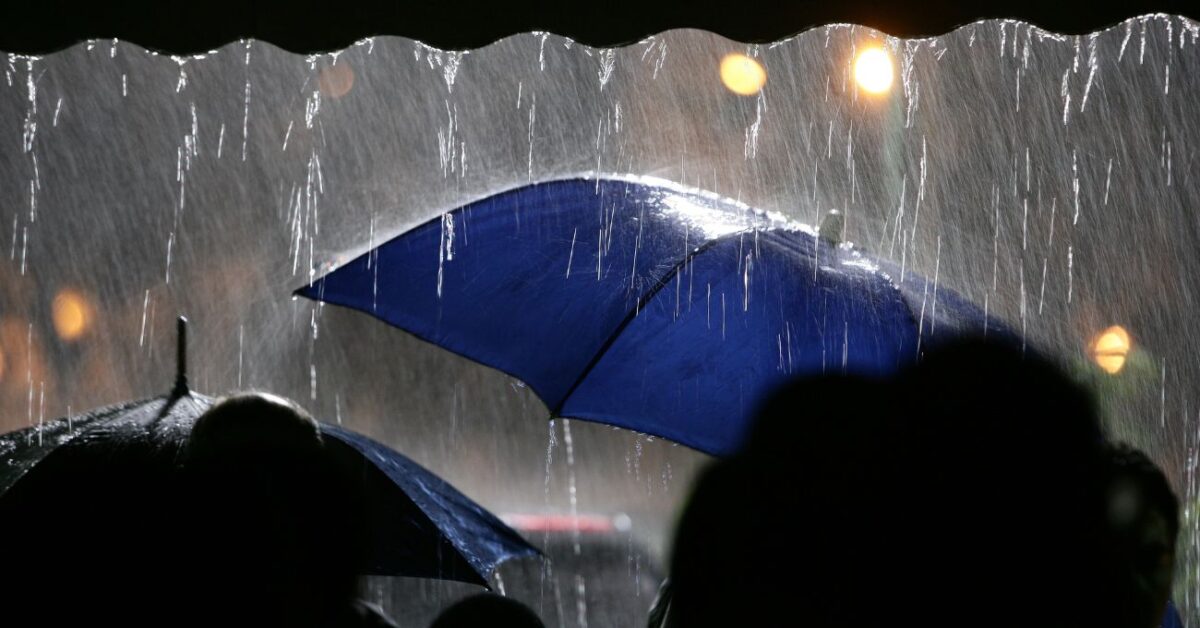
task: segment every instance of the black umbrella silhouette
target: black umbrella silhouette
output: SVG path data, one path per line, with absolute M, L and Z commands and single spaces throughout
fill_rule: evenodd
M 170 547 L 186 541 L 171 520 L 175 475 L 192 425 L 216 400 L 189 390 L 186 378 L 186 320 L 180 318 L 176 385 L 169 395 L 113 405 L 0 436 L 0 539 L 39 561 L 69 560 L 71 552 L 59 553 L 54 548 L 60 544 L 109 543 L 113 562 L 121 561 L 122 544 L 162 545 L 165 565 L 170 565 Z M 361 483 L 365 500 L 366 529 L 365 554 L 358 573 L 455 580 L 487 586 L 494 569 L 504 560 L 538 555 L 538 550 L 522 539 L 519 534 L 436 475 L 392 449 L 368 437 L 330 424 L 320 423 L 320 431 L 329 455 Z M 342 543 L 338 538 L 325 538 L 322 543 Z

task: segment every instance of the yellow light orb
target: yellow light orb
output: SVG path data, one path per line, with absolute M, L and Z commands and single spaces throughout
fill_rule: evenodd
M 73 341 L 83 337 L 91 323 L 91 308 L 87 300 L 77 292 L 67 289 L 59 292 L 55 297 L 52 303 L 52 321 L 56 332 L 62 340 Z
M 865 91 L 875 94 L 881 94 L 889 90 L 893 82 L 894 74 L 892 62 L 887 52 L 881 48 L 873 47 L 863 50 L 858 56 L 854 65 L 854 74 L 857 84 Z
M 762 65 L 754 59 L 745 55 L 734 53 L 729 53 L 720 62 L 720 73 L 721 79 L 726 88 L 735 93 L 744 96 L 752 96 L 757 94 L 765 85 L 767 78 L 766 72 Z
M 1117 374 L 1124 366 L 1131 347 L 1131 341 L 1128 332 L 1120 326 L 1112 326 L 1105 330 L 1092 342 L 1091 351 L 1094 361 L 1105 371 L 1110 374 Z

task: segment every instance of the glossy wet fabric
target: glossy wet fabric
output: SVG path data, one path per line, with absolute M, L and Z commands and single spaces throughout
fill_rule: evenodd
M 214 402 L 211 398 L 191 392 L 180 397 L 162 397 L 116 405 L 0 436 L 0 511 L 11 530 L 4 542 L 15 543 L 14 536 L 32 536 L 26 542 L 51 544 L 88 542 L 81 539 L 100 534 L 107 522 L 123 518 L 139 528 L 134 537 L 115 527 L 112 533 L 133 542 L 162 543 L 164 552 L 191 541 L 173 533 L 169 504 L 178 485 L 174 479 L 192 423 Z M 444 579 L 487 585 L 496 565 L 510 558 L 537 555 L 537 551 L 500 520 L 440 478 L 394 450 L 370 438 L 331 424 L 320 424 L 328 452 L 361 482 L 366 502 L 367 538 L 365 560 L 360 573 Z M 112 560 L 119 561 L 121 547 L 114 547 Z M 338 538 L 325 538 L 321 542 L 339 544 Z
M 913 362 L 926 347 L 961 334 L 1009 334 L 975 305 L 931 279 L 871 257 L 850 246 L 830 244 L 811 229 L 727 199 L 656 180 L 570 179 L 529 185 L 473 202 L 387 241 L 297 291 L 299 295 L 364 311 L 430 342 L 510 374 L 531 386 L 554 415 L 596 421 L 668 438 L 708 453 L 725 454 L 735 450 L 764 396 L 793 376 L 840 372 L 881 377 Z

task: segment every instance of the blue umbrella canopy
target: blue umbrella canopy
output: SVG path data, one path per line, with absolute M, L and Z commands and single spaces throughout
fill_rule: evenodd
M 96 525 L 85 521 L 51 521 L 60 507 L 71 514 L 91 508 L 78 503 L 92 504 L 97 511 L 108 512 L 129 508 L 145 516 L 143 540 L 173 538 L 169 531 L 151 533 L 151 527 L 172 525 L 168 516 L 158 514 L 155 501 L 175 489 L 171 479 L 195 420 L 212 405 L 215 399 L 183 389 L 166 396 L 119 404 L 0 436 L 0 514 L 8 519 L 0 527 L 17 536 L 13 529 L 49 534 L 56 527 L 83 532 Z M 369 437 L 323 422 L 319 425 L 327 449 L 336 460 L 354 470 L 354 476 L 363 483 L 367 522 L 365 563 L 360 566 L 361 573 L 456 580 L 487 586 L 496 567 L 506 559 L 538 555 L 538 551 L 505 524 L 436 475 L 396 451 Z
M 970 302 L 929 279 L 822 238 L 817 230 L 712 194 L 650 179 L 579 178 L 539 183 L 503 192 L 458 208 L 382 244 L 296 291 L 305 297 L 361 310 L 426 340 L 524 380 L 556 415 L 595 421 L 661 436 L 718 456 L 735 450 L 762 397 L 791 377 L 830 371 L 881 377 L 913 362 L 932 343 L 966 333 L 1002 333 L 1003 327 Z

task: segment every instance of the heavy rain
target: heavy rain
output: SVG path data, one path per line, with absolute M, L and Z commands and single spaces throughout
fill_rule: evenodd
M 1200 334 L 1194 329 L 1200 297 L 1200 151 L 1200 23 L 1176 16 L 1149 14 L 1091 34 L 1064 36 L 1017 21 L 981 21 L 930 39 L 898 39 L 868 28 L 837 23 L 768 45 L 744 45 L 704 31 L 675 29 L 620 48 L 595 49 L 549 33 L 525 33 L 470 51 L 443 51 L 398 36 L 367 39 L 335 53 L 301 56 L 252 39 L 189 57 L 162 55 L 119 40 L 93 40 L 43 57 L 4 55 L 0 102 L 0 433 L 24 429 L 102 405 L 169 392 L 175 368 L 174 321 L 183 314 L 192 321 L 189 381 L 204 394 L 257 388 L 292 397 L 321 419 L 367 433 L 413 458 L 521 529 L 558 561 L 508 563 L 497 575 L 497 588 L 527 602 L 554 626 L 609 626 L 641 623 L 663 573 L 670 529 L 692 480 L 709 457 L 670 441 L 590 422 L 555 418 L 526 384 L 355 312 L 292 297 L 294 290 L 394 236 L 469 202 L 526 184 L 579 176 L 646 176 L 717 194 L 815 227 L 834 209 L 843 216 L 846 241 L 932 280 L 931 291 L 954 290 L 1004 321 L 1095 389 L 1109 430 L 1147 452 L 1165 470 L 1184 506 L 1174 600 L 1186 618 L 1200 620 Z M 424 626 L 444 603 L 475 589 L 468 585 L 377 577 L 370 593 L 403 626 Z M 469 233 L 450 234 L 454 247 L 470 247 Z M 579 267 L 599 262 L 579 248 Z

